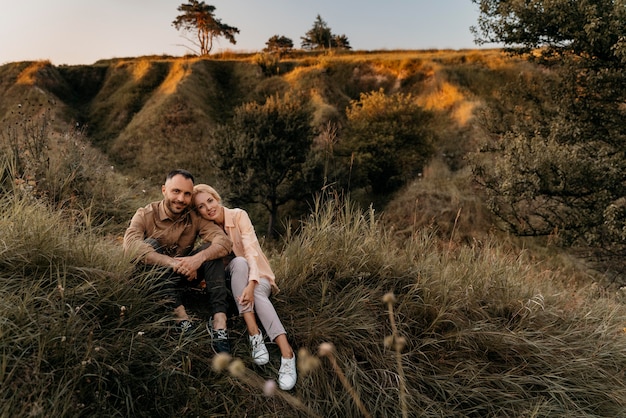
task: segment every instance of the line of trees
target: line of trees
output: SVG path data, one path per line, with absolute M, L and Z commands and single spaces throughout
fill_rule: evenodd
M 201 56 L 209 55 L 213 47 L 213 43 L 216 38 L 225 37 L 231 44 L 236 45 L 235 35 L 241 33 L 238 28 L 225 24 L 215 16 L 216 7 L 197 0 L 191 0 L 187 3 L 181 4 L 177 9 L 180 13 L 172 23 L 176 29 L 183 32 L 185 38 L 198 50 L 190 49 Z M 331 49 L 342 49 L 347 50 L 351 49 L 348 38 L 345 34 L 339 35 L 333 34 L 331 28 L 318 14 L 313 26 L 301 39 L 301 47 L 306 50 Z M 293 40 L 283 35 L 277 35 L 271 37 L 266 43 L 266 51 L 282 54 L 294 48 Z

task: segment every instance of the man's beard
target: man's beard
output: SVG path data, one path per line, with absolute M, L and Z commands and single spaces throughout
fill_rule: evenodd
M 182 208 L 181 209 L 177 209 L 175 208 L 176 202 L 171 200 L 166 200 L 166 205 L 168 209 L 172 214 L 176 214 L 177 215 L 185 213 L 189 206 L 190 205 L 186 205 L 183 203 L 179 203 L 178 206 L 182 206 Z

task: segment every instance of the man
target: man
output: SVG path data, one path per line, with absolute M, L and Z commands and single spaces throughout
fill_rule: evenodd
M 181 332 L 190 331 L 193 326 L 183 304 L 182 291 L 184 286 L 193 286 L 205 281 L 213 318 L 213 333 L 215 349 L 219 352 L 230 352 L 226 327 L 228 302 L 222 258 L 231 252 L 232 243 L 225 233 L 214 223 L 200 217 L 190 208 L 194 183 L 193 175 L 186 170 L 178 169 L 168 173 L 162 189 L 163 199 L 138 209 L 133 217 L 124 235 L 123 245 L 126 252 L 133 254 L 138 262 L 157 269 L 159 280 L 170 296 L 177 329 Z M 204 245 L 193 249 L 198 237 L 202 239 Z

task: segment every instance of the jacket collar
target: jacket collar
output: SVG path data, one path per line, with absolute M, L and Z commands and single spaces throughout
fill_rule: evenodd
M 234 216 L 234 210 L 230 209 L 226 207 L 223 207 L 224 217 L 224 228 L 233 228 L 235 227 Z

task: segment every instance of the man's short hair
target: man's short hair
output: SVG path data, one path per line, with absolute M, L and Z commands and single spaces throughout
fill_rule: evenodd
M 169 172 L 166 177 L 166 181 L 171 179 L 175 176 L 178 175 L 182 175 L 184 178 L 189 179 L 194 183 L 194 177 L 189 171 L 182 169 L 176 169 Z

